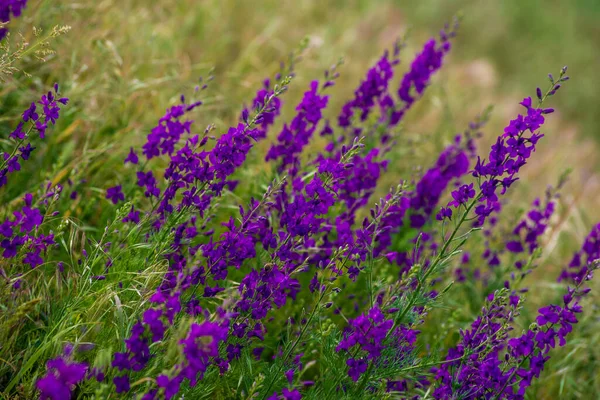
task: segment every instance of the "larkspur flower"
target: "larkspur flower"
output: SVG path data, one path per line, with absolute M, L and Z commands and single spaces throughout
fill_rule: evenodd
M 125 159 L 125 163 L 138 164 L 139 160 L 137 153 L 135 152 L 133 148 L 130 148 L 130 151 Z
M 116 388 L 116 393 L 125 393 L 129 391 L 130 390 L 130 386 L 129 377 L 126 375 L 122 376 L 116 376 L 113 378 L 113 382 Z
M 39 101 L 31 103 L 28 109 L 22 113 L 22 120 L 8 137 L 14 142 L 14 150 L 9 153 L 3 153 L 3 159 L 0 165 L 0 187 L 7 184 L 9 175 L 21 170 L 21 166 L 18 161 L 20 157 L 23 161 L 27 161 L 35 148 L 31 144 L 32 138 L 29 133 L 34 129 L 38 131 L 40 138 L 44 139 L 49 124 L 54 125 L 59 118 L 61 109 L 59 104 L 65 105 L 69 102 L 67 97 L 58 98 L 59 94 L 59 87 L 55 83 L 54 91 L 50 91 L 43 95 Z M 0 28 L 0 39 L 5 28 Z M 40 105 L 42 109 L 41 115 L 37 113 Z M 0 4 L 0 15 L 4 6 Z M 14 3 L 17 10 L 19 1 Z M 24 129 L 26 123 L 30 126 Z M 22 5 L 26 4 L 23 0 Z
M 201 216 L 214 198 L 220 196 L 225 187 L 235 185 L 227 179 L 243 162 L 254 141 L 261 137 L 278 113 L 269 105 L 282 91 L 268 95 L 264 96 L 261 110 L 255 117 L 255 121 L 265 113 L 270 113 L 265 123 L 264 118 L 260 127 L 238 124 L 217 140 L 212 150 L 203 150 L 207 137 L 200 139 L 197 135 L 187 139 L 181 149 L 175 151 L 175 146 L 184 132 L 190 133 L 191 121 L 180 122 L 180 117 L 198 106 L 201 102 L 171 108 L 149 136 L 143 152 L 148 160 L 162 153 L 170 155 L 171 161 L 164 175 L 169 185 L 164 191 L 156 212 L 163 217 L 175 210 L 172 202 L 180 188 L 185 188 L 179 208 L 193 207 Z M 164 332 L 160 327 L 162 323 L 154 317 L 158 316 L 170 324 L 182 308 L 181 291 L 173 291 L 177 287 L 188 288 L 206 280 L 204 273 L 211 272 L 216 279 L 224 277 L 219 256 L 228 253 L 235 259 L 243 260 L 233 248 L 239 244 L 234 236 L 225 235 L 224 240 L 231 240 L 231 250 L 211 254 L 209 243 L 203 251 L 209 257 L 213 254 L 216 264 L 207 270 L 197 269 L 188 274 L 182 274 L 187 251 L 195 255 L 199 248 L 189 249 L 182 245 L 184 235 L 189 239 L 198 236 L 195 215 L 175 228 L 173 252 L 169 254 L 169 270 L 151 299 L 153 306 L 148 312 L 146 319 L 135 324 L 130 337 L 126 340 L 127 352 L 116 353 L 113 359 L 113 365 L 121 370 L 139 371 L 145 367 L 151 357 L 149 346 L 153 341 L 161 340 Z M 203 366 L 197 363 L 182 366 L 183 372 L 168 382 L 170 390 L 176 390 L 183 378 L 188 378 L 195 383 L 198 378 L 191 378 L 194 373 L 201 379 L 204 371 L 214 362 L 225 368 L 227 361 L 211 357 L 202 359 Z M 146 196 L 159 197 L 160 190 L 152 172 L 137 171 L 138 185 L 146 188 Z M 193 295 L 185 308 L 190 314 L 197 315 L 201 309 Z M 255 223 L 252 210 L 248 215 L 250 219 L 245 227 L 252 231 Z M 196 185 L 208 185 L 208 191 L 199 192 Z M 209 289 L 204 294 L 216 294 L 219 289 Z M 139 217 L 132 210 L 126 219 Z M 155 390 L 150 390 L 145 396 L 149 398 Z M 237 238 L 244 238 L 244 232 Z M 232 223 L 231 229 L 236 229 Z
M 458 207 L 467 203 L 467 201 L 475 197 L 475 191 L 473 187 L 473 183 L 468 185 L 462 185 L 456 190 L 451 193 L 454 200 L 448 204 L 454 207 Z
M 122 186 L 120 185 L 116 185 L 118 186 L 111 187 L 106 190 L 106 198 L 110 200 L 113 204 L 117 204 L 121 201 L 124 201 L 125 199 L 124 195 L 122 191 Z
M 276 164 L 290 177 L 261 200 L 251 199 L 237 211 L 227 212 L 227 218 L 217 221 L 225 207 L 215 207 L 215 199 L 228 200 L 223 194 L 236 188 L 235 174 L 247 158 L 256 141 L 265 137 L 280 109 L 275 89 L 266 82 L 250 107 L 241 111 L 240 122 L 216 138 L 193 133 L 192 122 L 183 118 L 194 106 L 183 103 L 170 109 L 151 133 L 142 152 L 148 162 L 164 154 L 168 166 L 163 175 L 152 168 L 135 170 L 138 183 L 149 199 L 131 208 L 122 221 L 149 225 L 142 240 L 168 237 L 163 254 L 166 268 L 157 287 L 148 294 L 150 306 L 141 312 L 121 352 L 115 354 L 106 376 L 118 393 L 147 391 L 130 395 L 145 399 L 170 398 L 202 380 L 238 372 L 239 363 L 260 360 L 261 367 L 276 359 L 265 383 L 258 387 L 263 397 L 299 399 L 314 383 L 301 380 L 305 369 L 320 361 L 313 350 L 314 336 L 304 334 L 329 316 L 333 327 L 343 318 L 347 323 L 336 349 L 339 366 L 346 369 L 333 389 L 350 396 L 358 391 L 371 395 L 434 386 L 434 397 L 443 398 L 457 394 L 467 398 L 472 392 L 461 390 L 457 382 L 466 382 L 464 388 L 494 390 L 501 394 L 516 390 L 516 382 L 510 375 L 515 369 L 502 369 L 502 352 L 515 349 L 511 361 L 530 355 L 518 377 L 537 377 L 555 340 L 563 341 L 579 309 L 565 300 L 565 307 L 549 306 L 541 309 L 537 324 L 546 324 L 542 334 L 509 339 L 507 324 L 521 300 L 511 293 L 499 304 L 493 296 L 480 318 L 461 334 L 459 346 L 436 373 L 436 379 L 403 373 L 429 369 L 415 346 L 418 329 L 437 293 L 433 286 L 442 278 L 427 279 L 427 272 L 434 270 L 436 257 L 446 262 L 445 243 L 436 243 L 433 218 L 448 187 L 454 187 L 452 203 L 438 212 L 439 220 L 454 217 L 453 223 L 460 225 L 460 209 L 479 194 L 472 184 L 462 182 L 473 154 L 473 142 L 467 136 L 446 148 L 433 166 L 416 181 L 414 190 L 393 190 L 371 209 L 370 217 L 358 220 L 388 165 L 386 158 L 393 142 L 388 131 L 423 93 L 450 47 L 444 32 L 440 41 L 428 42 L 401 83 L 397 103 L 389 89 L 395 63 L 386 56 L 372 69 L 341 114 L 348 123 L 339 141 L 332 126 L 325 122 L 321 132 L 337 144 L 304 166 L 301 155 L 323 119 L 327 98 L 312 83 L 288 129 L 274 146 L 282 145 Z M 0 225 L 3 250 L 37 266 L 44 249 L 24 247 L 35 242 L 29 230 L 37 232 L 42 221 L 36 215 L 24 215 Z M 512 233 L 503 248 L 515 255 L 535 250 L 546 218 L 529 212 L 525 226 Z M 534 130 L 544 121 L 529 112 L 506 129 L 506 143 L 515 138 L 515 145 L 507 152 L 515 157 L 530 157 L 530 148 L 519 146 L 519 132 L 528 117 Z M 401 279 L 394 285 L 370 281 L 378 266 L 401 265 Z M 333 293 L 350 290 L 368 280 L 368 293 L 351 293 L 349 308 L 337 303 Z M 316 300 L 311 314 L 297 313 L 296 303 L 305 302 L 305 294 Z M 55 111 L 47 103 L 49 119 L 40 123 L 40 135 L 55 122 Z M 374 114 L 376 105 L 382 111 L 374 129 L 360 124 Z M 120 185 L 106 196 L 115 203 L 124 200 Z M 279 315 L 287 318 L 289 330 L 285 338 L 277 326 Z M 375 136 L 375 147 L 351 137 L 362 134 Z M 125 162 L 138 165 L 138 155 L 131 148 Z M 129 383 L 137 374 L 145 376 L 144 385 Z M 105 269 L 123 259 L 108 255 Z M 177 358 L 162 357 L 165 349 L 179 353 Z M 79 261 L 95 262 L 92 251 Z M 9 152 L 6 169 L 16 167 Z M 324 379 L 331 377 L 329 369 L 320 369 Z M 559 324 L 563 330 L 551 333 L 552 324 Z M 33 213 L 36 208 L 28 199 L 25 206 Z M 91 277 L 97 281 L 109 277 L 105 274 Z M 322 84 L 322 90 L 332 84 L 331 79 Z M 465 357 L 471 350 L 477 359 Z M 152 211 L 141 208 L 149 202 Z
M 368 71 L 365 79 L 361 83 L 354 93 L 354 98 L 344 105 L 338 119 L 338 125 L 345 128 L 351 126 L 351 119 L 357 110 L 359 113 L 359 120 L 365 121 L 375 106 L 381 104 L 384 95 L 388 95 L 388 85 L 394 74 L 393 69 L 399 62 L 397 57 L 399 48 L 394 51 L 394 58 L 390 59 L 389 52 L 386 51 L 376 64 Z
M 526 115 L 518 115 L 516 119 L 510 121 L 509 125 L 504 129 L 504 134 L 498 137 L 495 144 L 491 148 L 487 162 L 479 157 L 472 174 L 479 182 L 479 188 L 478 201 L 481 203 L 474 208 L 478 218 L 478 224 L 482 226 L 486 219 L 494 210 L 499 200 L 498 194 L 502 195 L 518 178 L 518 173 L 525 164 L 535 150 L 537 142 L 544 136 L 538 131 L 545 121 L 544 115 L 551 113 L 549 109 L 536 108 L 532 106 L 532 99 L 528 96 L 520 103 L 526 110 Z M 501 188 L 501 193 L 496 192 Z
M 58 357 L 47 362 L 47 374 L 36 382 L 36 386 L 40 392 L 40 399 L 57 400 L 70 399 L 74 386 L 83 380 L 86 374 L 88 368 L 86 364 L 68 361 L 63 357 Z
M 600 258 L 600 224 L 596 224 L 592 229 L 585 239 L 583 245 L 579 251 L 575 253 L 571 261 L 566 268 L 563 269 L 558 279 L 559 282 L 565 280 L 577 283 L 581 282 L 588 274 L 594 262 Z
M 8 23 L 13 18 L 20 17 L 22 10 L 27 6 L 27 0 L 5 0 L 0 3 L 0 22 L 4 23 Z M 4 39 L 8 33 L 8 29 L 4 26 L 0 28 L 0 40 Z
M 308 143 L 315 131 L 322 117 L 322 110 L 328 105 L 328 96 L 323 96 L 319 94 L 319 81 L 312 81 L 310 85 L 310 89 L 305 93 L 303 98 L 296 108 L 298 112 L 296 116 L 289 125 L 285 124 L 281 132 L 278 137 L 278 143 L 273 145 L 269 150 L 265 158 L 266 161 L 273 160 L 279 161 L 278 168 L 280 172 L 290 169 L 290 173 L 293 177 L 298 173 L 299 165 L 299 155 Z

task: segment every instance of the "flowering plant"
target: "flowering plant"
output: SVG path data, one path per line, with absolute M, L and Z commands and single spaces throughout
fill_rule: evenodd
M 0 226 L 2 306 L 0 341 L 8 366 L 0 368 L 0 388 L 5 395 L 47 399 L 128 397 L 138 399 L 181 398 L 314 399 L 351 398 L 522 399 L 550 359 L 555 345 L 564 346 L 583 309 L 581 303 L 600 257 L 599 225 L 595 227 L 558 279 L 567 282 L 561 304 L 543 304 L 528 329 L 520 328 L 526 301 L 523 280 L 534 269 L 565 180 L 552 188 L 502 237 L 496 229 L 507 198 L 544 137 L 540 130 L 554 110 L 545 106 L 568 79 L 566 67 L 542 90 L 518 103 L 524 108 L 495 139 L 488 152 L 478 143 L 489 114 L 484 112 L 450 141 L 423 173 L 401 178 L 370 207 L 380 193 L 382 177 L 389 170 L 394 147 L 405 146 L 403 119 L 425 94 L 449 54 L 458 28 L 455 23 L 425 43 L 401 78 L 397 78 L 404 43 L 399 41 L 376 61 L 347 102 L 329 119 L 332 90 L 340 74 L 340 63 L 325 71 L 323 79 L 311 81 L 288 121 L 283 111 L 283 99 L 295 76 L 296 52 L 275 77 L 267 79 L 233 125 L 213 137 L 214 124 L 200 130 L 193 120 L 205 101 L 181 96 L 149 130 L 142 146 L 120 149 L 125 172 L 100 190 L 103 207 L 113 210 L 111 218 L 86 227 L 71 215 L 70 203 L 87 191 L 85 179 L 51 180 L 13 204 L 3 203 L 4 218 Z M 57 86 L 29 105 L 3 144 L 0 187 L 6 188 L 67 112 L 70 103 Z M 268 171 L 249 191 L 239 177 L 257 155 L 257 142 L 269 143 L 262 163 Z M 459 324 L 439 311 L 464 294 L 478 311 L 475 317 Z M 206 96 L 212 76 L 197 87 L 194 97 Z M 444 323 L 454 324 L 446 337 L 438 331 Z M 326 142 L 322 148 L 315 147 L 315 139 Z

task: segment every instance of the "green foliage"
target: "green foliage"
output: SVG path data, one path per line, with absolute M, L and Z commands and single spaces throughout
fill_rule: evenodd
M 9 277 L 20 271 L 31 285 L 17 297 L 12 295 L 10 281 L 0 287 L 0 397 L 13 400 L 35 398 L 35 382 L 45 371 L 45 361 L 59 354 L 67 343 L 73 344 L 79 357 L 95 367 L 108 367 L 113 352 L 122 351 L 132 326 L 149 304 L 149 297 L 167 269 L 164 255 L 170 251 L 171 228 L 187 215 L 185 210 L 172 216 L 162 231 L 152 232 L 146 219 L 137 225 L 120 223 L 131 207 L 129 203 L 115 211 L 104 197 L 105 188 L 126 180 L 125 193 L 134 187 L 134 170 L 122 162 L 129 146 L 138 146 L 166 107 L 213 68 L 218 83 L 210 86 L 204 106 L 193 114 L 199 125 L 214 124 L 219 133 L 237 119 L 240 109 L 264 76 L 274 72 L 281 56 L 301 44 L 291 57 L 294 64 L 303 53 L 294 81 L 284 80 L 281 87 L 290 87 L 285 107 L 287 117 L 309 78 L 320 74 L 323 65 L 336 65 L 341 73 L 332 109 L 351 92 L 374 57 L 404 31 L 404 20 L 428 33 L 461 6 L 465 9 L 464 32 L 458 40 L 456 59 L 471 61 L 484 56 L 502 82 L 486 89 L 469 82 L 467 99 L 452 95 L 455 88 L 464 84 L 456 71 L 451 71 L 393 137 L 402 135 L 403 145 L 393 150 L 390 172 L 380 186 L 397 185 L 400 177 L 406 180 L 398 192 L 409 190 L 432 154 L 447 144 L 465 121 L 459 119 L 468 103 L 472 115 L 490 100 L 483 92 L 500 100 L 534 80 L 541 69 L 567 61 L 580 78 L 572 89 L 578 94 L 559 99 L 566 121 L 575 121 L 592 136 L 600 123 L 594 56 L 598 52 L 597 3 L 581 0 L 556 8 L 540 1 L 483 3 L 467 1 L 401 4 L 390 1 L 267 1 L 263 2 L 207 1 L 153 2 L 108 0 L 99 2 L 40 1 L 29 9 L 26 19 L 11 26 L 12 35 L 0 44 L 0 143 L 3 149 L 23 110 L 40 93 L 57 81 L 72 100 L 52 134 L 11 185 L 0 190 L 3 218 L 21 205 L 24 193 L 45 194 L 44 183 L 64 185 L 64 193 L 46 206 L 43 232 L 53 232 L 59 247 L 37 270 L 21 271 L 20 266 L 1 261 L 0 267 Z M 305 363 L 299 379 L 319 382 L 306 390 L 305 399 L 370 398 L 365 385 L 352 386 L 343 356 L 335 350 L 341 339 L 343 322 L 355 315 L 355 304 L 373 303 L 372 295 L 395 279 L 396 273 L 383 261 L 373 258 L 356 283 L 362 290 L 351 300 L 346 276 L 326 288 L 321 297 L 300 297 L 280 310 L 268 324 L 269 336 L 260 362 L 245 348 L 225 380 L 216 369 L 210 369 L 201 384 L 181 390 L 188 399 L 264 398 L 285 384 L 284 372 L 295 347 L 301 344 L 306 354 L 321 363 Z M 484 296 L 501 288 L 509 270 L 498 268 L 487 287 L 468 281 L 457 288 L 452 276 L 464 242 L 468 236 L 473 258 L 480 257 L 485 239 L 476 229 L 467 229 L 456 236 L 434 267 L 445 278 L 434 287 L 443 293 L 443 304 L 422 294 L 385 293 L 385 301 L 395 296 L 391 306 L 406 311 L 397 322 L 410 325 L 418 321 L 412 307 L 427 307 L 429 313 L 413 359 L 395 360 L 392 354 L 382 354 L 390 362 L 371 371 L 371 377 L 383 379 L 401 375 L 413 383 L 445 356 L 436 350 L 458 342 L 457 329 L 468 327 L 482 307 Z M 584 301 L 585 314 L 571 343 L 556 352 L 528 398 L 584 398 L 600 391 L 600 380 L 596 375 L 600 362 L 596 296 Z M 577 219 L 570 200 L 561 201 L 557 231 L 566 219 L 570 224 L 551 250 L 534 252 L 524 269 L 537 268 L 532 275 L 519 277 L 543 294 L 526 305 L 517 324 L 526 328 L 532 321 L 537 306 L 562 295 L 553 277 L 576 247 L 584 229 L 597 213 Z M 263 165 L 263 143 L 235 178 L 242 181 L 236 193 L 228 192 L 207 213 L 219 222 L 237 213 L 232 204 L 247 204 L 250 198 L 261 198 L 267 186 L 282 180 Z M 151 350 L 165 355 L 149 368 L 156 376 L 183 358 L 178 343 L 194 319 L 179 317 L 164 341 Z M 76 393 L 77 398 L 109 399 L 110 384 L 83 384 Z M 416 232 L 405 228 L 394 240 L 395 249 L 413 250 Z M 236 297 L 241 272 L 233 272 L 230 284 L 217 300 Z M 418 263 L 408 277 L 429 285 L 429 270 Z M 531 201 L 542 185 L 534 183 L 513 196 Z M 245 268 L 263 267 L 269 255 L 259 251 L 258 258 L 246 262 Z M 308 321 L 299 337 L 290 326 L 291 319 Z M 287 357 L 267 362 L 286 343 Z M 526 205 L 520 201 L 513 220 L 501 229 L 508 230 Z M 149 385 L 141 373 L 134 385 Z M 418 387 L 411 386 L 412 393 L 428 398 Z M 341 386 L 355 388 L 342 395 L 337 389 Z M 424 33 L 414 30 L 414 44 Z M 326 307 L 333 302 L 339 313 Z M 105 274 L 106 262 L 113 263 Z

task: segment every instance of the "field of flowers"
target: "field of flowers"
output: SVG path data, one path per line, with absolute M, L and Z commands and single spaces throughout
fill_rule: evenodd
M 600 391 L 599 284 L 593 274 L 600 265 L 600 181 L 595 128 L 600 125 L 596 76 L 600 11 L 593 2 L 577 0 L 561 9 L 537 0 L 490 3 L 430 1 L 410 5 L 358 0 L 173 1 L 105 0 L 96 1 L 0 0 L 0 110 L 0 399 L 481 399 L 593 399 Z

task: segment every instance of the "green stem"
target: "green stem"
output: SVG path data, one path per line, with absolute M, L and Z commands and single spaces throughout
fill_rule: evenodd
M 416 301 L 418 295 L 428 277 L 433 273 L 444 257 L 446 257 L 446 252 L 450 244 L 454 239 L 460 228 L 465 221 L 469 213 L 479 199 L 478 195 L 470 204 L 465 211 L 457 225 L 455 227 L 448 240 L 444 242 L 442 248 L 422 278 L 418 280 L 417 288 L 414 290 L 408 305 L 404 308 L 402 312 L 394 321 L 392 328 L 389 332 L 393 332 L 395 328 L 413 307 Z

